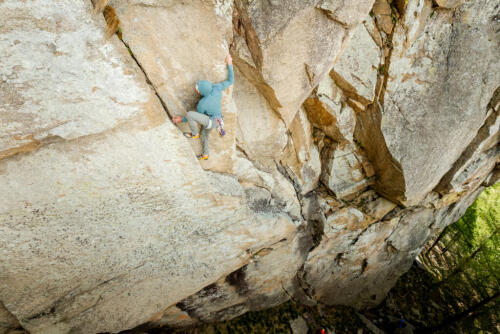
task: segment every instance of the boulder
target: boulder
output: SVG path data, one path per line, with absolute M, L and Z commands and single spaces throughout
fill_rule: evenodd
M 309 329 L 307 324 L 303 317 L 301 316 L 300 316 L 293 320 L 290 320 L 290 325 L 293 334 L 307 334 Z

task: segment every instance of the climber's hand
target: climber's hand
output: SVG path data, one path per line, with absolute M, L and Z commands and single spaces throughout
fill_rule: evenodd
M 176 124 L 182 122 L 182 117 L 177 115 L 173 116 L 172 120 L 174 124 Z
M 232 57 L 229 55 L 227 55 L 226 60 L 227 65 L 232 65 Z

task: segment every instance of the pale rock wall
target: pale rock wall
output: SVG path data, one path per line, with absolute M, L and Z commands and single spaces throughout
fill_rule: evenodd
M 498 4 L 493 1 L 468 1 L 454 11 L 432 9 L 431 1 L 409 1 L 404 15 L 397 21 L 393 35 L 388 37 L 393 47 L 385 65 L 387 76 L 385 83 L 385 93 L 371 113 L 379 113 L 380 134 L 394 163 L 388 163 L 385 155 L 376 154 L 376 147 L 370 148 L 372 161 L 383 170 L 377 185 L 378 189 L 395 200 L 415 204 L 422 200 L 438 183 L 474 138 L 488 116 L 488 104 L 500 81 L 499 62 L 500 45 L 498 35 Z M 370 136 L 360 137 L 362 144 L 369 146 Z M 363 121 L 364 127 L 376 124 L 377 120 Z M 397 176 L 400 180 L 393 184 Z
M 204 322 L 230 319 L 245 312 L 275 306 L 291 298 L 304 303 L 344 304 L 360 308 L 376 305 L 411 264 L 427 241 L 461 216 L 483 188 L 500 179 L 499 62 L 498 3 L 492 0 L 438 1 L 434 8 L 430 1 L 348 1 L 334 0 L 286 1 L 206 0 L 200 1 L 110 0 L 120 20 L 121 37 L 104 38 L 105 24 L 101 14 L 92 15 L 91 1 L 5 1 L 0 2 L 0 125 L 0 334 L 20 326 L 31 333 L 93 333 L 162 326 L 185 327 Z M 212 130 L 210 160 L 197 162 L 201 143 L 181 136 L 187 125 L 174 126 L 168 118 L 195 108 L 197 97 L 193 87 L 200 78 L 220 82 L 228 75 L 223 59 L 230 51 L 235 61 L 235 84 L 224 93 L 223 106 L 227 135 L 222 139 Z
M 228 52 L 232 27 L 231 22 L 232 6 L 224 6 L 225 2 L 199 1 L 192 2 L 131 0 L 129 1 L 111 1 L 119 17 L 124 41 L 142 68 L 148 75 L 149 80 L 171 116 L 176 115 L 185 115 L 187 111 L 196 110 L 197 94 L 195 90 L 195 83 L 201 79 L 217 82 L 227 80 L 227 70 L 223 60 Z M 229 89 L 224 95 L 223 104 L 224 121 L 228 129 L 225 139 L 220 138 L 216 131 L 211 131 L 210 140 L 212 144 L 211 159 L 202 163 L 204 168 L 220 172 L 230 172 L 233 167 L 233 159 L 235 150 L 236 108 Z M 201 154 L 200 140 L 191 142 L 196 154 Z M 190 131 L 187 122 L 180 127 L 185 131 Z
M 236 34 L 246 40 L 246 47 L 235 43 L 234 53 L 236 64 L 244 75 L 251 81 L 268 100 L 272 108 L 280 114 L 287 127 L 290 125 L 299 107 L 319 82 L 323 75 L 329 71 L 347 41 L 348 29 L 343 23 L 329 18 L 330 10 L 320 9 L 333 1 L 322 1 L 326 4 L 318 4 L 318 1 L 299 1 L 295 0 L 285 4 L 273 1 L 249 1 L 237 0 L 236 5 Z M 359 11 L 360 5 L 356 3 L 348 3 L 341 10 L 337 3 L 334 11 L 349 20 L 353 15 L 358 19 L 368 13 L 372 1 L 363 1 L 363 11 Z

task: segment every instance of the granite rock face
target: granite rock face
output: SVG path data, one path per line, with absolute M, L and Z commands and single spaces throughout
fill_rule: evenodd
M 411 0 L 407 2 L 320 0 L 297 1 L 243 0 L 164 1 L 148 0 L 108 0 L 120 21 L 120 34 L 106 39 L 106 23 L 101 13 L 93 13 L 91 0 L 0 1 L 0 281 L 0 334 L 21 328 L 31 333 L 86 333 L 117 332 L 138 327 L 185 327 L 205 322 L 231 319 L 248 311 L 272 307 L 293 298 L 304 303 L 342 304 L 361 308 L 376 305 L 411 264 L 426 242 L 460 217 L 484 187 L 498 181 L 500 154 L 500 83 L 498 1 L 488 0 L 441 1 Z M 217 82 L 226 79 L 225 57 L 230 52 L 235 62 L 235 85 L 224 92 L 223 103 L 226 137 L 210 134 L 210 160 L 199 162 L 200 141 L 184 138 L 185 124 L 176 127 L 169 118 L 194 109 L 198 98 L 193 87 L 200 78 Z
M 332 67 L 333 63 L 340 54 L 348 38 L 348 29 L 344 23 L 353 23 L 367 15 L 373 1 L 349 2 L 335 1 L 306 1 L 294 0 L 286 3 L 262 0 L 257 1 L 237 0 L 234 22 L 237 41 L 233 49 L 236 64 L 247 78 L 254 84 L 270 103 L 271 107 L 280 114 L 285 124 L 289 126 L 300 106 L 320 80 Z M 343 18 L 338 20 L 332 19 L 332 13 Z
M 391 198 L 409 205 L 418 203 L 435 187 L 476 136 L 485 122 L 490 109 L 489 104 L 500 80 L 499 66 L 498 3 L 490 1 L 466 1 L 454 11 L 433 10 L 431 1 L 409 1 L 406 10 L 395 26 L 393 35 L 388 37 L 392 48 L 386 58 L 384 88 L 378 103 L 365 115 L 360 116 L 363 126 L 374 128 L 370 137 L 360 134 L 361 144 L 368 147 L 369 155 L 378 169 L 383 170 L 377 183 L 378 189 Z M 387 149 L 380 155 L 380 145 L 385 144 Z M 375 136 L 377 144 L 373 145 Z

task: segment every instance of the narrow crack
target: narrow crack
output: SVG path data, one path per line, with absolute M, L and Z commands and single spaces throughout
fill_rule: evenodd
M 10 333 L 9 329 L 10 330 L 20 329 L 20 328 L 24 329 L 20 324 L 19 320 L 11 311 L 6 308 L 5 304 L 1 301 L 0 302 L 0 310 L 2 310 L 2 313 L 6 312 L 7 313 L 6 318 L 4 314 L 1 320 L 1 325 L 0 330 L 6 330 Z
M 145 76 L 146 82 L 151 88 L 159 100 L 166 114 L 169 118 L 171 120 L 173 119 L 172 118 L 168 111 L 168 108 L 165 102 L 162 98 L 149 78 L 146 71 L 145 70 L 132 51 L 128 43 L 126 43 L 122 38 L 118 38 L 125 46 L 129 52 L 130 55 Z
M 128 43 L 125 42 L 122 37 L 122 33 L 120 30 L 120 34 L 117 34 L 118 39 L 123 43 L 129 52 L 130 55 L 144 75 L 147 83 L 151 88 L 159 100 L 165 112 L 170 119 L 172 119 L 168 111 L 168 108 L 165 102 L 157 91 L 147 74 L 147 73 L 133 52 Z M 107 1 L 95 1 L 91 0 L 90 2 L 94 8 L 94 13 L 101 12 L 107 4 Z M 108 22 L 106 19 L 106 23 L 108 26 Z

